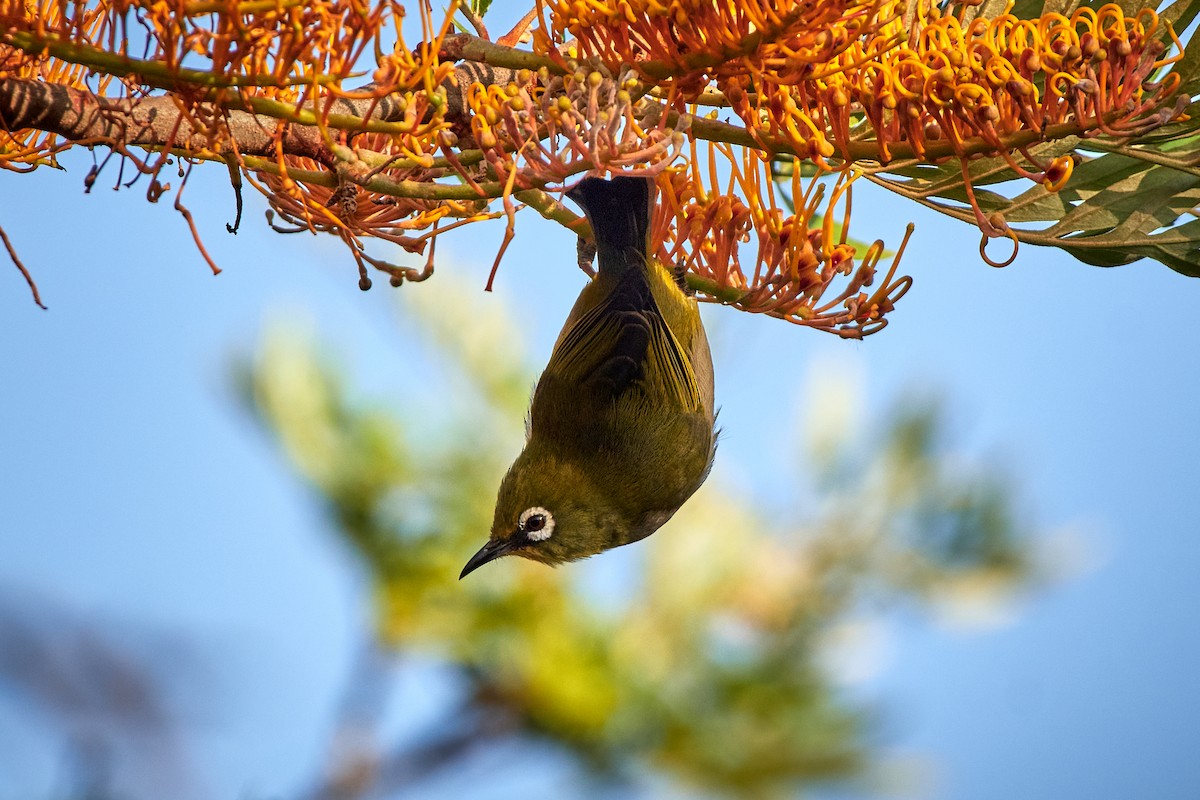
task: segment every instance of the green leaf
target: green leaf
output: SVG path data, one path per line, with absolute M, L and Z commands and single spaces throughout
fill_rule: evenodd
M 1159 12 L 1160 22 L 1167 22 L 1174 26 L 1177 34 L 1186 29 L 1200 12 L 1200 0 L 1177 0 Z
M 1157 147 L 1143 148 L 1100 140 L 1083 143 L 1075 139 L 1041 145 L 1030 150 L 1041 162 L 1077 146 L 1114 151 L 1086 158 L 1076 167 L 1068 185 L 1056 193 L 1026 181 L 1024 190 L 1012 197 L 1003 191 L 1005 182 L 1019 177 L 1000 157 L 971 163 L 970 173 L 978 205 L 986 213 L 1001 212 L 1021 242 L 1060 247 L 1086 263 L 1099 266 L 1117 266 L 1149 257 L 1183 274 L 1200 277 L 1200 221 L 1195 220 L 1200 202 L 1200 140 L 1191 121 L 1166 134 Z M 973 221 L 959 164 L 951 163 L 937 167 L 914 165 L 895 170 L 895 176 L 871 175 L 871 180 L 960 220 Z M 996 192 L 979 187 L 997 185 Z
M 1092 265 L 1104 267 L 1119 266 L 1147 257 L 1160 262 L 1180 273 L 1192 277 L 1200 277 L 1200 220 L 1194 220 L 1169 231 L 1147 237 L 1141 244 L 1131 245 L 1124 241 L 1124 232 L 1117 230 L 1104 234 L 1087 237 L 1086 243 L 1078 245 L 1062 244 L 1063 248 L 1080 260 Z
M 471 9 L 477 16 L 482 17 L 486 14 L 492 3 L 492 0 L 470 0 L 470 5 Z

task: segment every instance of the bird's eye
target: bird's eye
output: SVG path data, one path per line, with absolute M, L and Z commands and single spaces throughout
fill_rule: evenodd
M 518 524 L 522 532 L 524 532 L 527 538 L 533 541 L 541 541 L 547 539 L 554 531 L 554 519 L 552 514 L 544 508 L 535 506 L 525 510 L 519 517 Z

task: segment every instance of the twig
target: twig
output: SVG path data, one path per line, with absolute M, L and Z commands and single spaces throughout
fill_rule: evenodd
M 42 303 L 38 289 L 35 282 L 17 254 L 9 238 L 3 228 L 0 226 L 0 239 L 2 239 L 11 259 L 23 276 L 32 293 L 34 301 L 40 308 L 47 311 L 47 307 Z
M 220 274 L 221 271 L 207 251 L 200 237 L 192 215 L 188 209 L 181 204 L 181 196 L 185 187 L 193 165 L 189 164 L 175 197 L 174 207 L 186 220 L 195 243 L 202 256 L 208 264 L 214 275 Z

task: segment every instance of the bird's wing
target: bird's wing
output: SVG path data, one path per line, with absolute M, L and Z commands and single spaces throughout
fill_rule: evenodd
M 619 281 L 613 291 L 581 315 L 562 333 L 545 372 L 569 383 L 587 387 L 590 392 L 614 398 L 635 389 L 690 410 L 700 409 L 702 405 L 697 379 L 689 360 L 658 309 L 643 270 L 630 270 Z

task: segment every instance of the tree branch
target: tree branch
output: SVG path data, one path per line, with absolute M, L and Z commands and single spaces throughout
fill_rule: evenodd
M 157 150 L 170 145 L 200 158 L 224 158 L 233 148 L 218 153 L 211 150 L 209 130 L 198 126 L 173 96 L 113 98 L 99 96 L 89 91 L 32 80 L 9 78 L 0 80 L 0 128 L 13 132 L 29 128 L 54 133 L 72 141 L 85 141 Z M 337 159 L 316 123 L 317 107 L 313 100 L 301 109 L 260 98 L 228 98 L 224 103 L 226 125 L 238 153 L 249 156 L 275 157 L 277 147 L 275 133 L 281 124 L 285 126 L 281 145 L 285 154 L 308 157 L 331 167 Z M 332 112 L 321 119 L 325 126 L 350 132 L 367 132 L 405 119 L 398 95 L 335 99 Z M 507 83 L 513 79 L 514 69 L 469 63 L 456 67 L 455 78 L 443 85 L 447 96 L 447 119 L 464 133 L 468 131 L 466 89 L 473 81 Z M 244 103 L 252 107 L 269 102 L 273 114 L 257 114 L 236 107 Z M 281 121 L 275 114 L 289 115 L 292 121 Z
M 210 151 L 208 131 L 197 129 L 188 115 L 182 113 L 175 98 L 164 96 L 137 98 L 104 98 L 83 90 L 31 80 L 0 79 L 0 127 L 12 131 L 32 128 L 56 134 L 73 141 L 91 141 L 150 149 L 159 149 L 169 144 L 202 157 Z M 275 154 L 275 142 L 272 129 L 278 125 L 277 120 L 239 111 L 230 111 L 226 118 L 229 130 L 242 154 L 267 157 Z M 334 157 L 314 127 L 289 125 L 283 140 L 284 151 L 290 154 L 309 157 L 324 163 L 332 163 Z

